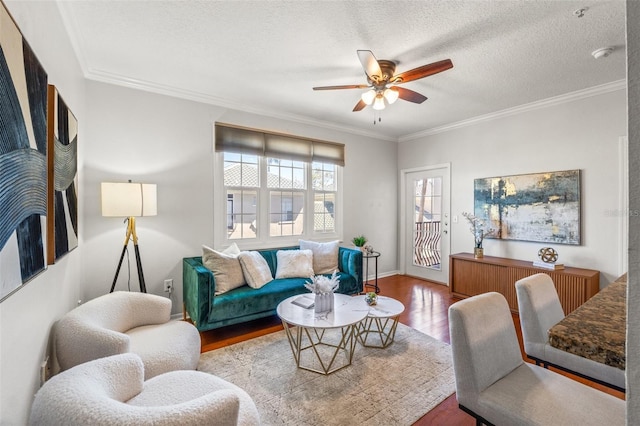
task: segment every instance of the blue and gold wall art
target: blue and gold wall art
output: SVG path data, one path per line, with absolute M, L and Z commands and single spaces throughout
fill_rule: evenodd
M 4 6 L 0 2 L 0 302 L 6 298 L 46 268 L 47 169 L 47 75 Z
M 48 149 L 49 154 L 48 163 L 48 227 L 47 231 L 48 251 L 48 264 L 52 264 L 78 246 L 78 207 L 77 184 L 77 147 L 78 125 L 77 120 L 66 104 L 56 88 L 50 85 L 48 90 L 49 94 Z
M 581 206 L 580 170 L 552 172 L 474 179 L 474 216 L 484 219 L 495 232 L 490 238 L 575 245 L 580 245 L 581 226 L 580 221 Z

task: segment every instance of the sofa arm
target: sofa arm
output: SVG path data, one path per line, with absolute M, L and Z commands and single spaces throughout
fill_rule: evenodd
M 163 324 L 169 322 L 171 318 L 172 303 L 170 299 L 162 296 L 145 293 L 139 293 L 123 291 L 118 291 L 111 294 L 111 297 L 104 300 L 111 305 L 116 305 L 116 301 L 122 304 L 122 309 L 116 309 L 121 317 L 126 320 L 128 324 L 126 328 L 117 331 L 124 332 L 137 327 L 151 325 Z
M 363 278 L 362 274 L 363 264 L 363 259 L 361 250 L 347 248 L 345 247 L 339 247 L 339 254 L 338 265 L 340 271 L 354 277 L 360 292 L 363 292 Z
M 88 321 L 72 311 L 54 323 L 54 344 L 56 356 L 61 371 L 67 370 L 77 365 L 103 357 L 130 352 L 130 338 L 126 334 L 106 328 Z
M 202 264 L 202 257 L 191 257 L 187 258 L 183 258 L 183 299 L 185 312 L 187 313 L 197 328 L 208 321 L 210 306 L 213 304 L 215 292 L 215 279 L 213 273 Z

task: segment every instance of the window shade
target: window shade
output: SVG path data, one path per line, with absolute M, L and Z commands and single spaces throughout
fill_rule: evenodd
M 225 124 L 215 123 L 215 152 L 232 152 L 252 154 L 277 158 L 311 162 L 316 161 L 344 166 L 345 162 L 344 145 L 337 143 L 317 140 L 270 132 L 262 131 Z

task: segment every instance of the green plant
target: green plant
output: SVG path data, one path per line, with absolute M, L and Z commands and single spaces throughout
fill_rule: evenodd
M 362 247 L 366 244 L 367 240 L 365 236 L 364 235 L 360 235 L 355 237 L 352 239 L 353 244 L 357 247 Z

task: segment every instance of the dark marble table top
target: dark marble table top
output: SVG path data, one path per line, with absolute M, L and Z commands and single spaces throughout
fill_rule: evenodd
M 550 345 L 559 349 L 608 365 L 624 370 L 626 365 L 625 345 L 626 335 L 626 295 L 627 287 L 626 274 L 592 297 L 549 330 L 549 341 Z

